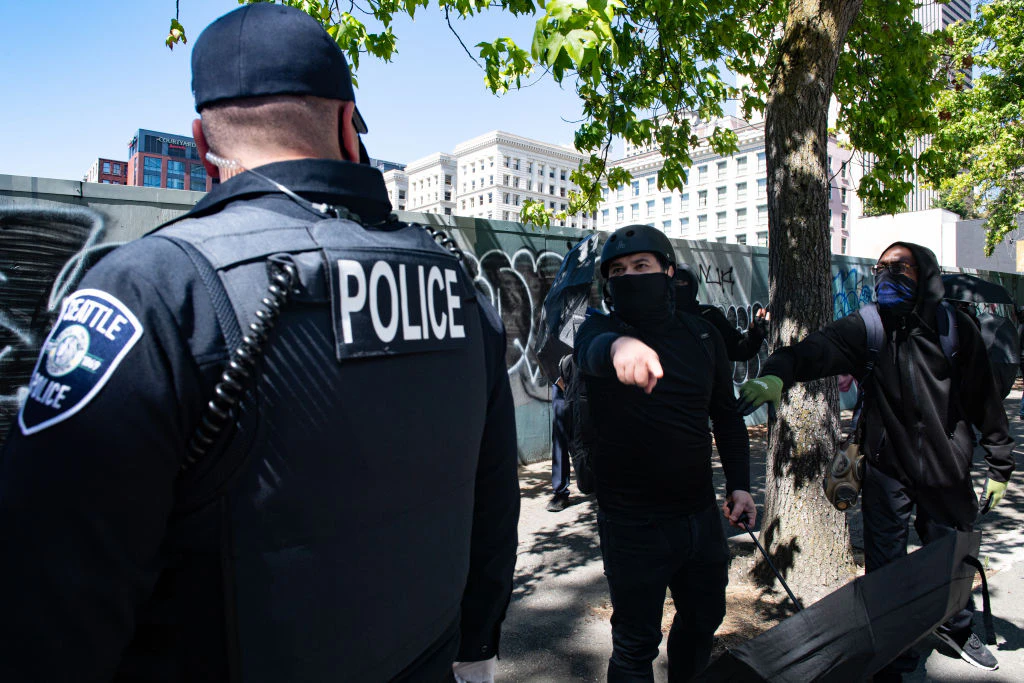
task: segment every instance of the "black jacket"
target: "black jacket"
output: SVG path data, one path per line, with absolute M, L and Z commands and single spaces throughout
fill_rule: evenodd
M 885 337 L 875 369 L 865 384 L 867 393 L 864 412 L 864 449 L 873 464 L 916 491 L 918 498 L 943 499 L 942 491 L 957 488 L 969 478 L 973 449 L 972 424 L 980 430 L 991 479 L 1006 481 L 1015 467 L 1006 414 L 996 390 L 982 338 L 976 326 L 959 310 L 957 316 L 960 349 L 955 369 L 943 353 L 936 327 L 936 313 L 944 293 L 938 265 L 932 251 L 914 244 L 898 243 L 914 252 L 918 267 L 917 301 L 912 315 L 897 319 L 882 312 Z M 797 344 L 777 350 L 767 361 L 761 375 L 779 376 L 787 387 L 795 383 L 848 372 L 863 381 L 867 354 L 866 327 L 860 315 L 855 313 L 835 321 Z M 969 521 L 972 512 L 952 511 L 952 523 Z
M 231 648 L 225 641 L 225 580 L 217 553 L 179 570 L 180 557 L 164 557 L 180 491 L 179 468 L 188 441 L 228 355 L 209 294 L 185 253 L 165 240 L 147 236 L 114 251 L 86 274 L 79 291 L 101 291 L 137 316 L 141 334 L 92 398 L 80 401 L 77 412 L 28 436 L 14 426 L 0 457 L 0 556 L 11 559 L 0 567 L 0 681 L 223 680 Z M 400 660 L 410 680 L 441 679 L 453 659 L 480 660 L 497 654 L 500 626 L 510 597 L 516 553 L 519 504 L 514 406 L 504 360 L 504 329 L 492 306 L 480 300 L 488 387 L 467 397 L 487 414 L 475 471 L 472 533 L 434 535 L 432 553 L 411 555 L 400 538 L 356 539 L 339 533 L 339 543 L 353 549 L 371 541 L 373 552 L 354 554 L 348 572 L 412 566 L 388 597 L 361 591 L 344 619 L 362 610 L 391 611 L 395 619 L 422 608 L 413 596 L 431 591 L 422 585 L 423 568 L 452 575 L 459 570 L 452 556 L 470 554 L 461 603 L 435 621 L 444 634 L 415 661 Z M 395 366 L 415 358 L 407 354 L 392 362 L 363 359 L 345 366 L 351 381 L 337 391 L 348 409 L 323 415 L 328 401 L 310 393 L 300 404 L 327 430 L 341 431 L 336 449 L 308 456 L 341 460 L 372 503 L 358 506 L 347 529 L 365 520 L 401 519 L 410 515 L 408 491 L 415 487 L 436 493 L 433 517 L 447 510 L 455 485 L 447 440 L 464 438 L 462 415 L 396 408 L 395 394 L 430 396 L 462 386 L 451 374 L 439 377 L 422 367 L 401 373 Z M 365 166 L 328 160 L 299 160 L 266 165 L 259 170 L 310 200 L 345 206 L 372 222 L 386 217 L 391 209 L 380 172 Z M 261 207 L 287 221 L 309 220 L 309 211 L 247 172 L 220 184 L 200 201 L 188 217 L 208 217 L 230 206 Z M 289 392 L 316 385 L 318 356 L 300 353 L 302 338 L 320 339 L 335 363 L 328 314 L 309 308 L 308 316 L 325 327 L 278 327 L 294 341 L 270 346 L 291 358 Z M 197 607 L 190 615 L 203 625 L 184 634 L 179 622 L 159 620 L 154 604 L 165 599 Z M 174 667 L 153 668 L 167 650 L 173 662 L 192 661 L 204 672 L 178 676 Z M 400 431 L 416 434 L 421 443 L 409 453 L 392 447 Z M 413 477 L 402 463 L 413 457 L 435 473 Z M 290 586 L 310 603 L 320 597 L 304 586 Z M 221 536 L 216 521 L 197 535 Z M 339 587 L 363 589 L 364 582 L 345 582 L 338 573 Z M 356 381 L 356 372 L 375 373 L 371 381 Z M 309 509 L 310 519 L 321 524 L 326 516 Z M 296 546 L 296 564 L 309 558 Z M 288 648 L 288 643 L 273 642 L 266 647 Z M 279 478 L 268 476 L 268 492 Z M 340 669 L 333 680 L 347 679 Z M 296 315 L 308 312 L 298 303 Z
M 746 361 L 756 356 L 760 350 L 765 337 L 757 323 L 744 332 L 740 332 L 736 327 L 717 306 L 700 304 L 698 308 L 699 315 L 714 326 L 721 334 L 729 360 L 736 362 Z
M 575 358 L 585 380 L 595 441 L 591 454 L 599 504 L 604 508 L 649 515 L 690 514 L 704 509 L 716 500 L 712 484 L 711 452 L 713 431 L 726 479 L 726 491 L 749 490 L 749 441 L 743 420 L 737 411 L 732 379 L 732 364 L 728 361 L 719 335 L 706 321 L 685 313 L 691 324 L 677 317 L 658 329 L 642 330 L 629 326 L 614 314 L 590 316 L 579 329 L 575 342 Z M 638 338 L 657 352 L 665 374 L 649 396 L 640 388 L 618 382 L 609 351 L 614 340 L 623 335 Z M 710 345 L 698 339 L 695 331 L 712 336 Z M 713 348 L 713 358 L 708 358 L 707 345 Z

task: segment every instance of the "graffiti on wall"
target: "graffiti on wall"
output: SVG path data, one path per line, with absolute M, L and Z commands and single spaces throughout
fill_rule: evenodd
M 862 266 L 851 265 L 834 267 L 834 275 L 832 281 L 832 289 L 834 309 L 834 319 L 838 319 L 856 311 L 865 303 L 870 303 L 873 299 L 873 276 L 870 280 L 864 276 L 871 271 Z

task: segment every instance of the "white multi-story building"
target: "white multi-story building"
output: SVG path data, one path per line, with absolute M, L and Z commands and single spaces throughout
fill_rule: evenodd
M 398 210 L 406 210 L 407 197 L 408 191 L 408 178 L 404 170 L 395 169 L 382 172 L 389 199 L 393 209 Z
M 656 145 L 638 146 L 626 145 L 624 158 L 611 163 L 631 171 L 633 179 L 630 185 L 612 189 L 605 187 L 598 215 L 598 229 L 613 230 L 628 224 L 646 224 L 659 228 L 672 237 L 763 246 L 768 244 L 767 184 L 764 124 L 729 116 L 711 122 L 695 124 L 693 131 L 702 141 L 690 152 L 693 161 L 683 190 L 669 190 L 658 187 L 657 175 L 665 161 Z M 830 138 L 828 152 L 829 177 L 832 190 L 829 203 L 833 253 L 846 253 L 851 223 L 850 207 L 855 189 L 849 170 L 850 152 L 839 147 L 834 139 Z M 738 138 L 738 152 L 724 158 L 713 151 L 705 140 L 716 126 L 733 130 Z
M 455 197 L 455 189 L 457 161 L 454 155 L 444 153 L 435 153 L 409 163 L 405 169 L 408 198 L 403 209 L 417 212 L 450 215 L 454 212 L 456 206 Z M 392 204 L 398 208 L 393 199 Z
M 539 201 L 556 213 L 567 210 L 569 193 L 579 188 L 570 180 L 570 175 L 579 165 L 584 156 L 571 147 L 546 143 L 501 131 L 492 131 L 456 145 L 453 155 L 457 159 L 455 213 L 459 215 L 514 221 L 520 220 L 520 213 L 526 200 Z M 581 228 L 594 227 L 593 215 L 579 214 L 554 223 Z

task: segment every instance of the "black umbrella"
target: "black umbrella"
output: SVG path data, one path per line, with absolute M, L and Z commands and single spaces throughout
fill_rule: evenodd
M 759 681 L 788 682 L 862 680 L 877 671 L 965 606 L 971 592 L 975 568 L 964 561 L 966 557 L 977 558 L 981 532 L 951 532 L 898 561 L 858 578 L 757 637 L 719 657 L 696 680 L 711 682 Z
M 982 303 L 1007 304 L 1012 306 L 1014 302 L 1007 290 L 1000 285 L 972 275 L 960 273 L 943 275 L 942 279 L 945 289 L 945 298 L 949 300 Z
M 538 361 L 543 372 L 552 381 L 559 376 L 558 363 L 564 355 L 571 353 L 576 331 L 583 322 L 592 285 L 597 257 L 598 233 L 592 233 L 575 245 L 566 254 L 543 303 L 541 337 L 537 346 Z

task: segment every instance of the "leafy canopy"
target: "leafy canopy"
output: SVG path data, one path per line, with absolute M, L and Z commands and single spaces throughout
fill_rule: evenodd
M 631 174 L 621 167 L 609 168 L 608 153 L 615 136 L 638 146 L 657 144 L 665 160 L 658 177 L 659 188 L 682 189 L 695 149 L 705 145 L 722 156 L 736 151 L 737 135 L 726 127 L 715 127 L 705 140 L 693 134 L 694 123 L 723 116 L 727 103 L 735 102 L 744 118 L 764 109 L 789 3 L 779 0 L 435 0 L 448 17 L 465 19 L 489 10 L 538 17 L 529 52 L 505 36 L 475 45 L 484 66 L 484 86 L 498 95 L 523 85 L 523 80 L 543 67 L 557 83 L 571 83 L 582 101 L 584 117 L 575 135 L 575 147 L 588 156 L 571 177 L 582 190 L 570 194 L 568 209 L 556 218 L 596 209 L 602 184 L 615 188 L 630 182 Z M 874 156 L 875 166 L 862 183 L 861 193 L 880 211 L 897 212 L 912 184 L 906 179 L 918 163 L 909 150 L 918 136 L 935 131 L 936 118 L 928 106 L 937 86 L 933 41 L 912 18 L 915 0 L 865 0 L 839 61 L 834 93 L 839 105 L 838 124 L 855 148 Z M 320 20 L 357 70 L 361 53 L 389 61 L 399 48 L 391 21 L 398 12 L 413 17 L 433 0 L 362 0 L 343 5 L 336 0 L 283 0 Z M 526 203 L 522 219 L 545 225 L 553 216 L 539 203 Z M 175 18 L 167 44 L 186 38 Z M 374 17 L 365 23 L 347 9 Z
M 945 76 L 952 87 L 941 92 L 935 102 L 933 110 L 939 121 L 939 128 L 926 155 L 927 176 L 939 190 L 944 202 L 951 207 L 962 207 L 967 215 L 975 214 L 986 219 L 986 254 L 990 255 L 998 243 L 1016 227 L 1015 216 L 1024 212 L 1024 11 L 1019 0 L 993 0 L 978 6 L 975 21 L 952 26 L 938 51 L 945 69 Z M 972 87 L 966 80 L 973 66 L 978 68 Z

